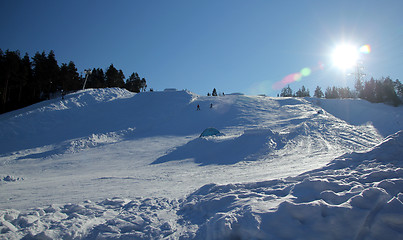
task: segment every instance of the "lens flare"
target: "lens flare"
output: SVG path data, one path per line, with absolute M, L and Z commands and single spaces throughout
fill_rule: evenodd
M 277 82 L 272 85 L 272 88 L 275 90 L 279 90 L 292 83 L 295 82 L 301 81 L 303 77 L 307 77 L 307 76 L 311 75 L 312 72 L 325 69 L 324 68 L 324 64 L 320 62 L 319 61 L 318 66 L 311 68 L 306 67 L 304 68 L 299 72 L 290 74 L 285 77 L 280 81 Z
M 361 46 L 359 50 L 361 53 L 368 54 L 371 52 L 371 48 L 369 44 L 368 44 Z
M 305 77 L 309 76 L 311 73 L 311 69 L 309 68 L 303 68 L 300 73 L 301 73 L 302 76 Z
M 300 73 L 295 73 L 294 76 L 294 80 L 296 81 L 300 81 L 302 77 L 302 74 Z

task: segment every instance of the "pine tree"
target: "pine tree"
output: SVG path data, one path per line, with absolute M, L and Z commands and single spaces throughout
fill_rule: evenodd
M 300 88 L 294 95 L 294 97 L 302 97 L 303 95 L 302 91 Z
M 140 92 L 140 78 L 137 73 L 132 73 L 128 80 L 126 82 L 126 89 L 133 92 Z
M 309 89 L 308 91 L 305 87 L 306 86 L 302 86 L 301 89 L 300 89 L 295 93 L 295 97 L 310 97 Z
M 124 88 L 125 84 L 125 80 L 124 82 L 125 77 L 122 70 L 120 69 L 118 72 L 118 76 L 116 84 L 116 86 L 120 88 Z
M 395 106 L 398 106 L 401 102 L 396 93 L 395 88 L 395 83 L 389 78 L 391 77 L 388 77 L 383 80 L 383 90 L 384 98 L 383 96 L 384 102 L 392 104 Z
M 103 88 L 107 87 L 105 76 L 103 69 L 99 68 L 95 69 L 96 68 L 93 68 L 90 75 L 88 77 L 86 85 L 86 88 Z M 84 77 L 86 76 L 82 77 L 80 78 L 86 78 Z
M 394 84 L 395 84 L 395 86 L 397 94 L 398 95 L 403 98 L 403 85 L 397 78 Z
M 46 79 L 48 86 L 48 94 L 53 93 L 62 88 L 60 79 L 59 78 L 59 73 L 60 69 L 59 67 L 53 50 L 51 50 L 48 55 L 46 61 L 47 74 L 47 79 Z
M 281 97 L 292 97 L 293 95 L 292 90 L 289 85 L 285 88 L 283 88 L 280 94 Z
M 382 83 L 382 81 L 376 80 L 375 82 L 375 86 L 374 90 L 375 94 L 374 96 L 374 100 L 373 102 L 379 103 L 384 102 L 385 98 L 384 100 L 384 87 Z
M 136 73 L 132 73 L 128 80 L 126 82 L 126 89 L 130 91 L 138 93 L 141 91 L 145 91 L 146 87 L 147 87 L 145 78 L 141 79 L 140 78 L 137 72 Z
M 349 87 L 340 87 L 342 88 L 337 88 L 338 96 L 340 98 L 352 98 L 354 95 L 351 91 Z
M 331 87 L 327 87 L 325 91 L 325 98 L 328 99 L 332 98 L 332 91 Z
M 147 79 L 143 78 L 142 77 L 141 82 L 140 88 L 142 92 L 145 92 L 147 87 L 146 80 Z
M 215 88 L 214 88 L 212 92 L 212 96 L 217 96 L 217 92 Z
M 82 84 L 82 83 L 76 68 L 74 62 L 70 61 L 68 65 L 64 63 L 62 65 L 60 68 L 60 79 L 62 87 L 63 92 L 67 92 L 80 89 Z M 88 82 L 87 85 L 88 87 Z
M 41 53 L 37 52 L 32 59 L 33 59 L 33 68 L 34 98 L 38 100 L 42 100 L 49 97 L 49 77 L 47 71 L 47 57 L 44 51 Z
M 355 83 L 356 96 L 360 98 L 362 98 L 363 90 L 364 89 L 363 82 L 359 79 L 361 78 L 358 78 Z
M 26 53 L 24 57 L 23 57 L 21 61 L 20 78 L 20 84 L 19 95 L 18 100 L 19 98 L 20 107 L 24 106 L 28 104 L 32 101 L 31 97 L 31 93 L 29 90 L 32 83 L 32 65 L 28 54 Z
M 2 96 L 1 100 L 3 111 L 14 108 L 13 103 L 16 99 L 12 99 L 15 97 L 15 93 L 16 87 L 18 90 L 19 82 L 18 76 L 20 70 L 21 62 L 20 53 L 17 51 L 13 52 L 7 50 L 2 58 L 3 58 L 1 70 L 1 83 L 2 91 L 1 89 Z
M 375 95 L 376 97 L 375 90 L 375 86 L 376 84 L 374 79 L 372 78 L 371 77 L 370 81 L 365 82 L 364 87 L 362 93 L 362 98 L 370 102 L 375 102 Z
M 318 86 L 317 86 L 314 93 L 314 97 L 318 98 L 322 98 L 324 95 L 320 87 Z
M 334 85 L 332 88 L 332 98 L 339 98 L 339 94 L 337 89 Z
M 105 73 L 107 87 L 118 87 L 123 88 L 125 85 L 123 72 L 120 69 L 119 71 L 111 64 Z

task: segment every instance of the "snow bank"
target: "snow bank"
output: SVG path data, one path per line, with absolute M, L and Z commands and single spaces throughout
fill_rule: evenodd
M 28 211 L 0 210 L 0 239 L 19 239 L 24 237 L 39 239 L 156 239 L 164 238 L 185 239 L 371 239 L 403 239 L 403 233 L 403 154 L 403 130 L 388 137 L 380 144 L 365 152 L 346 154 L 336 159 L 326 166 L 294 177 L 269 181 L 238 184 L 219 185 L 213 184 L 205 185 L 185 198 L 178 200 L 171 200 L 164 198 L 142 198 L 132 199 L 114 198 L 95 203 L 90 201 L 78 204 L 52 205 L 48 207 L 32 209 Z

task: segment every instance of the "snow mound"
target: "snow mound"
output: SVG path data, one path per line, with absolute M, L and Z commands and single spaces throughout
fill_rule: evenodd
M 86 201 L 81 204 L 52 205 L 44 208 L 37 208 L 22 212 L 15 210 L 0 210 L 0 237 L 4 239 L 18 239 L 22 238 L 45 239 L 179 239 L 300 239 L 302 235 L 304 239 L 403 239 L 403 179 L 402 158 L 403 130 L 388 137 L 380 144 L 365 152 L 346 154 L 336 159 L 324 167 L 293 177 L 268 181 L 225 185 L 209 184 L 202 187 L 185 198 L 177 200 L 170 200 L 166 198 L 138 198 L 134 199 L 116 198 L 109 198 L 99 202 Z

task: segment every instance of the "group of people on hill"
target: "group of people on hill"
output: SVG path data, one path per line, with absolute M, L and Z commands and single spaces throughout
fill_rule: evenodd
M 197 108 L 196 110 L 200 110 L 200 105 L 198 103 Z M 213 108 L 213 104 L 211 102 L 210 107 L 211 110 Z

